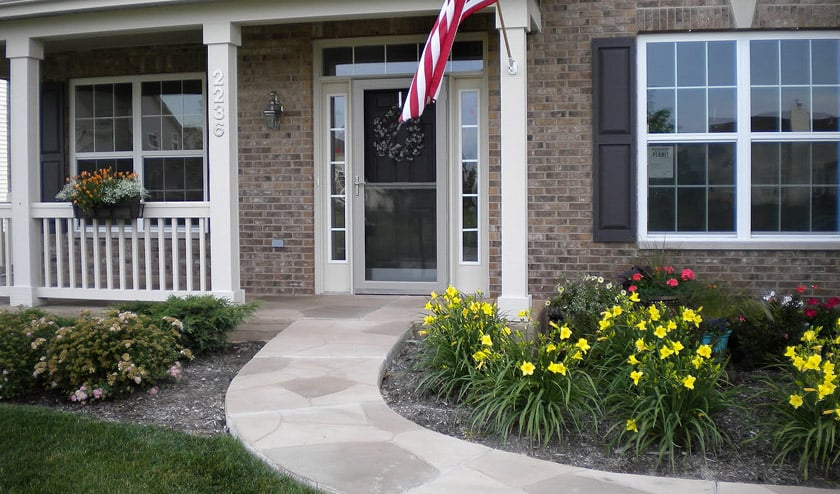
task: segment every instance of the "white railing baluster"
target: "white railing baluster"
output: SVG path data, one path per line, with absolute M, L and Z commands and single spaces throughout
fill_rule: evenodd
M 59 218 L 47 220 L 54 224 L 55 234 L 56 257 L 57 287 L 64 287 L 64 254 L 62 230 L 63 221 Z
M 180 262 L 179 247 L 178 223 L 175 218 L 171 218 L 171 233 L 172 269 L 172 289 L 177 292 L 180 288 L 180 271 L 179 260 Z
M 152 290 L 152 258 L 151 225 L 151 221 L 147 220 L 143 220 L 145 224 L 144 235 L 145 270 L 145 280 L 146 290 Z
M 112 220 L 108 219 L 105 222 L 105 230 L 104 234 L 105 250 L 106 284 L 107 289 L 113 289 L 113 259 L 112 236 Z
M 189 293 L 193 291 L 193 260 L 192 237 L 193 239 L 192 230 L 193 221 L 191 217 L 185 220 L 185 261 L 186 283 L 186 289 Z
M 206 251 L 206 237 L 205 232 L 207 232 L 207 218 L 199 218 L 199 247 L 200 279 L 200 285 L 199 289 L 203 292 L 207 290 Z
M 139 290 L 139 274 L 140 268 L 138 249 L 138 237 L 137 233 L 138 227 L 138 221 L 132 221 L 131 242 L 132 275 L 132 286 L 134 290 Z
M 76 272 L 75 249 L 75 235 L 74 220 L 69 217 L 66 221 L 67 231 L 68 253 L 68 274 L 70 288 L 76 288 Z
M 45 286 L 51 286 L 51 251 L 49 239 L 49 222 L 45 219 L 41 219 L 42 229 L 42 243 L 44 278 L 44 282 Z
M 88 266 L 87 237 L 86 233 L 87 229 L 87 221 L 86 219 L 79 220 L 80 234 L 80 251 L 79 253 L 80 257 L 82 281 L 82 288 L 89 288 Z
M 120 290 L 125 290 L 127 282 L 125 264 L 126 260 L 125 255 L 125 221 L 119 220 L 118 223 L 118 260 L 119 264 L 118 268 L 119 278 L 119 286 Z
M 91 243 L 93 248 L 94 288 L 99 290 L 101 287 L 101 268 L 100 264 L 101 262 L 100 255 L 99 238 L 98 234 L 100 221 L 95 218 L 92 222 L 93 225 Z
M 168 287 L 165 278 L 165 262 L 166 258 L 165 251 L 165 228 L 166 220 L 163 218 L 158 218 L 158 271 L 159 289 L 164 290 Z
M 6 219 L 4 222 L 4 237 L 3 244 L 5 245 L 4 254 L 5 263 L 6 285 L 10 287 L 13 285 L 12 260 L 11 239 L 11 219 Z

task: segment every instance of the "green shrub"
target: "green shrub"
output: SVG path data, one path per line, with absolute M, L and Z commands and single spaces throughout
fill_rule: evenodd
M 179 344 L 181 323 L 177 319 L 166 317 L 162 327 L 148 316 L 127 312 L 112 311 L 101 317 L 96 317 L 87 312 L 83 312 L 75 325 L 60 328 L 46 345 L 44 359 L 36 364 L 34 375 L 43 377 L 50 386 L 68 394 L 71 400 L 80 401 L 92 400 L 148 388 L 167 377 L 178 378 L 181 373 L 179 359 L 192 359 L 192 353 Z
M 734 405 L 722 385 L 726 378 L 722 363 L 713 358 L 711 345 L 697 345 L 697 330 L 702 320 L 698 312 L 681 307 L 678 316 L 672 316 L 662 304 L 646 305 L 632 302 L 637 298 L 635 292 L 632 297 L 604 312 L 600 323 L 602 335 L 595 344 L 609 349 L 599 353 L 613 356 L 602 360 L 599 377 L 613 425 L 610 431 L 613 441 L 640 454 L 655 448 L 660 462 L 667 456 L 673 469 L 675 448 L 683 448 L 690 452 L 696 449 L 703 454 L 716 452 L 729 441 L 727 437 L 714 421 L 715 413 Z
M 8 399 L 34 390 L 37 386 L 33 371 L 43 353 L 43 346 L 52 336 L 59 327 L 55 317 L 35 309 L 28 309 L 15 312 L 0 311 L 0 399 Z
M 586 275 L 579 280 L 562 279 L 556 286 L 556 294 L 547 301 L 540 318 L 540 331 L 546 333 L 551 331 L 550 322 L 560 325 L 565 323 L 575 328 L 579 336 L 593 336 L 597 331 L 601 312 L 615 303 L 617 297 L 621 292 L 621 285 L 607 281 L 602 277 Z
M 180 320 L 184 324 L 182 344 L 193 351 L 198 356 L 224 349 L 227 344 L 227 337 L 243 321 L 254 314 L 257 308 L 257 303 L 237 304 L 223 298 L 217 298 L 211 295 L 191 295 L 184 297 L 170 296 L 164 303 L 137 302 L 118 305 L 118 310 L 134 312 L 147 315 L 158 321 L 164 316 L 173 317 Z
M 456 395 L 462 398 L 468 390 L 476 362 L 475 355 L 480 359 L 486 349 L 482 341 L 499 340 L 502 335 L 510 332 L 505 319 L 500 316 L 496 306 L 480 300 L 473 296 L 466 296 L 451 286 L 440 296 L 433 292 L 425 307 L 431 314 L 424 317 L 424 326 L 420 333 L 424 337 L 421 341 L 421 352 L 419 365 L 427 371 L 426 376 L 420 383 L 420 390 L 427 392 L 434 392 L 440 396 L 449 396 Z
M 560 441 L 568 430 L 580 431 L 583 423 L 596 424 L 599 414 L 598 395 L 592 380 L 581 366 L 590 346 L 586 339 L 574 336 L 567 325 L 559 326 L 552 321 L 550 334 L 540 334 L 535 338 L 528 338 L 518 331 L 511 334 L 504 332 L 495 341 L 485 339 L 482 352 L 473 358 L 475 364 L 471 379 L 470 393 L 465 400 L 473 407 L 471 421 L 475 429 L 486 429 L 506 437 L 513 431 L 528 438 L 533 443 L 546 443 L 556 436 Z
M 775 390 L 777 398 L 773 408 L 777 413 L 777 421 L 773 428 L 773 444 L 777 454 L 777 461 L 797 458 L 799 468 L 807 480 L 810 465 L 814 464 L 828 470 L 840 460 L 840 392 L 837 388 L 837 376 L 835 372 L 840 364 L 840 336 L 831 335 L 830 331 L 818 326 L 804 332 L 797 344 L 786 347 L 785 356 L 790 360 L 784 368 L 788 373 L 788 381 L 773 380 L 768 382 Z M 840 328 L 840 321 L 835 321 L 833 328 Z

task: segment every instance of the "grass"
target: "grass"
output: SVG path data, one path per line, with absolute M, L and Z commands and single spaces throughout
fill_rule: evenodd
M 0 404 L 0 493 L 57 493 L 74 492 L 97 493 L 197 493 L 256 493 L 279 492 L 293 494 L 319 492 L 279 474 L 250 454 L 231 436 L 199 437 L 158 427 L 111 423 L 40 407 Z

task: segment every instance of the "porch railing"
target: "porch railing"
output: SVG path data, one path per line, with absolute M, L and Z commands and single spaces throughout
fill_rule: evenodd
M 33 208 L 33 218 L 40 222 L 41 251 L 30 255 L 40 255 L 41 285 L 37 291 L 38 298 L 86 299 L 91 300 L 163 300 L 171 294 L 203 293 L 211 291 L 209 265 L 210 247 L 209 202 L 189 203 L 146 203 L 143 218 L 136 220 L 87 220 L 74 218 L 72 208 L 67 203 L 36 203 Z M 0 208 L 0 257 L 6 254 L 2 262 L 8 262 L 8 233 L 10 210 Z M 6 263 L 6 280 L 10 279 L 9 267 Z M 6 291 L 11 286 L 7 280 Z

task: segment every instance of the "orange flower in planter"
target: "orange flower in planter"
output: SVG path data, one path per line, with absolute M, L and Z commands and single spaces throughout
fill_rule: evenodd
M 141 200 L 149 196 L 148 192 L 143 186 L 137 174 L 132 172 L 115 172 L 110 168 L 101 168 L 92 173 L 85 171 L 79 175 L 68 178 L 64 188 L 56 195 L 57 199 L 73 203 L 82 212 L 89 213 L 96 208 L 111 206 L 123 201 L 132 199 Z

